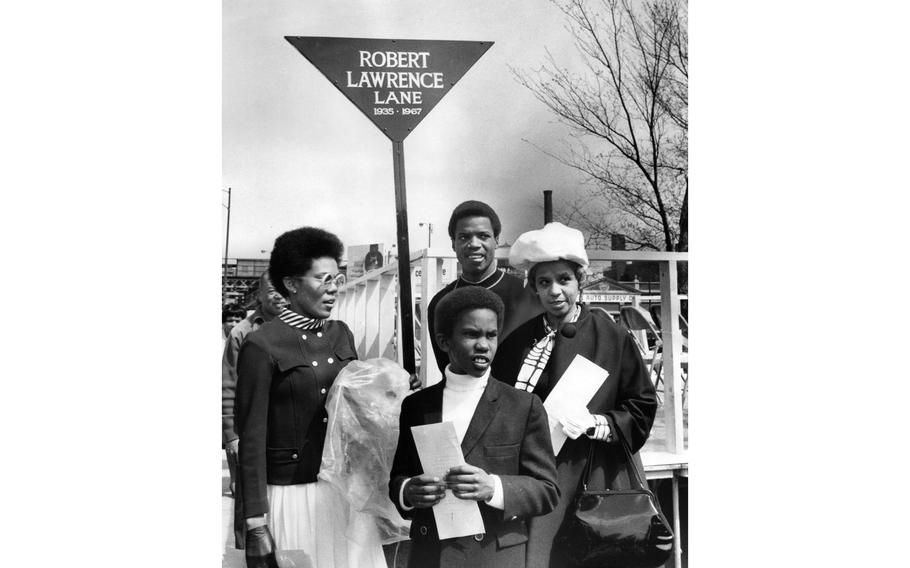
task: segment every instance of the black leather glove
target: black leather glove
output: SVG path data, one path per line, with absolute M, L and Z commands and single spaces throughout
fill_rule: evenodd
M 278 568 L 275 552 L 275 544 L 267 525 L 264 525 L 247 530 L 245 542 L 245 555 L 247 568 Z

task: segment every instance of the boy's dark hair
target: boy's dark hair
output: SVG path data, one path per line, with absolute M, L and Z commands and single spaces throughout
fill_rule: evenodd
M 501 224 L 498 216 L 490 206 L 480 201 L 472 200 L 468 200 L 456 206 L 451 215 L 448 226 L 448 232 L 450 239 L 454 239 L 455 228 L 458 221 L 463 218 L 477 216 L 489 218 L 494 233 L 494 237 L 498 239 L 501 229 Z
M 499 296 L 485 288 L 477 286 L 467 286 L 461 288 L 457 288 L 443 297 L 436 307 L 434 321 L 435 332 L 440 333 L 447 337 L 451 336 L 456 320 L 466 311 L 474 309 L 490 309 L 497 315 L 497 327 L 501 330 L 503 321 L 504 305 Z
M 322 229 L 311 227 L 303 227 L 283 233 L 276 239 L 271 253 L 268 272 L 273 287 L 284 297 L 289 297 L 289 292 L 283 282 L 283 278 L 303 275 L 309 270 L 314 259 L 326 257 L 333 258 L 337 263 L 341 263 L 344 248 L 342 243 L 336 235 Z

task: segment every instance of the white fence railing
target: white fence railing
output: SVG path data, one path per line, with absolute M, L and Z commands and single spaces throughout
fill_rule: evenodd
M 660 271 L 661 332 L 663 343 L 663 403 L 661 407 L 667 429 L 666 446 L 669 453 L 680 453 L 684 451 L 684 436 L 682 398 L 682 334 L 679 326 L 680 300 L 677 277 L 677 262 L 688 262 L 687 253 L 630 251 L 609 251 L 589 250 L 588 255 L 591 262 L 614 261 L 658 262 Z M 383 357 L 403 362 L 396 332 L 400 325 L 400 312 L 397 308 L 397 278 L 398 268 L 397 261 L 348 282 L 340 290 L 333 317 L 346 322 L 352 330 L 359 355 L 364 358 Z M 420 379 L 425 386 L 433 384 L 441 380 L 441 374 L 435 362 L 425 320 L 430 300 L 444 286 L 443 273 L 449 281 L 455 278 L 456 264 L 454 253 L 450 249 L 432 248 L 411 253 L 412 274 L 421 281 L 413 287 L 415 299 L 415 339 Z M 497 256 L 503 259 L 507 258 L 507 251 L 497 251 Z

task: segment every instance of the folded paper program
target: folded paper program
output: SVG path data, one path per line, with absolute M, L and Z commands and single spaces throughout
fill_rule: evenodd
M 608 378 L 609 372 L 581 355 L 576 356 L 548 396 L 544 404 L 548 414 L 554 456 L 558 454 L 570 433 L 574 434 L 576 429 L 585 424 L 585 415 L 590 416 L 587 405 L 594 395 Z M 577 438 L 583 431 L 572 437 Z M 589 423 L 584 429 L 593 425 Z

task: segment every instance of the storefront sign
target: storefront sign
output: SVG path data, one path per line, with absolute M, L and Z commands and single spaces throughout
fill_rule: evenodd
M 633 295 L 629 294 L 620 294 L 598 293 L 582 292 L 582 300 L 587 303 L 616 303 L 621 304 L 632 303 L 633 299 Z

